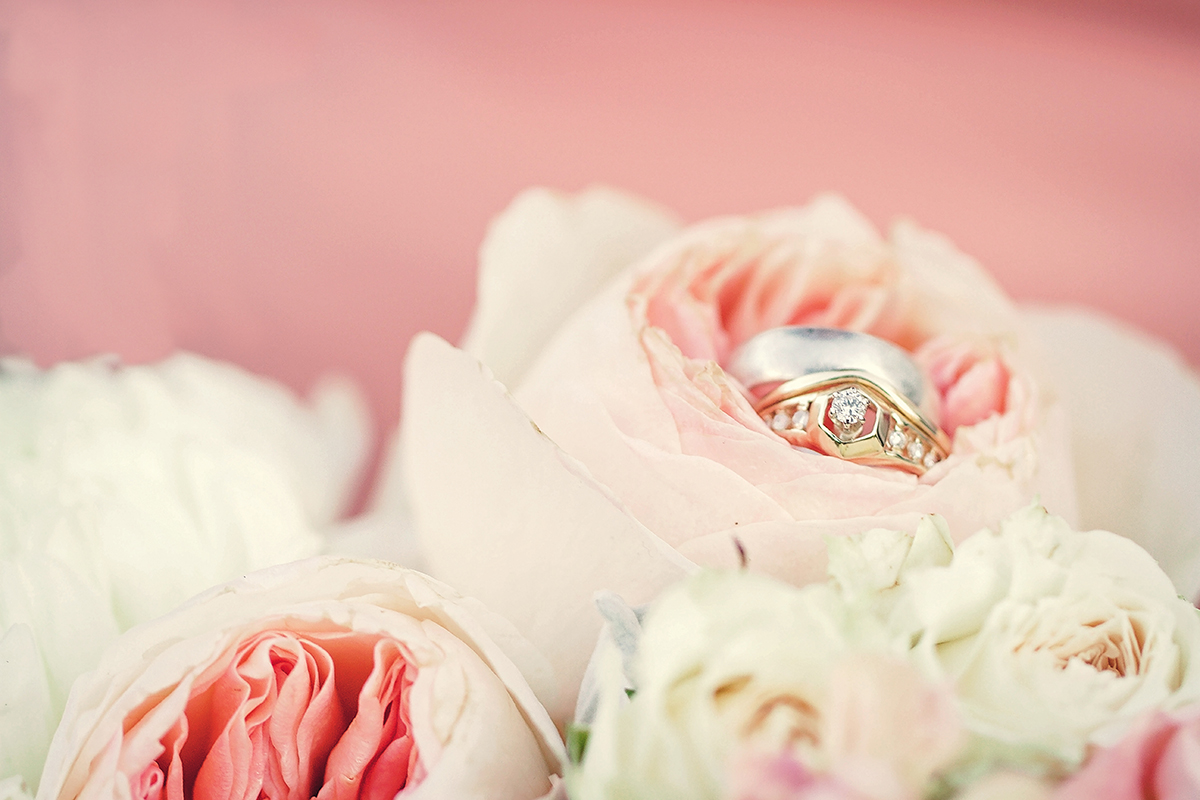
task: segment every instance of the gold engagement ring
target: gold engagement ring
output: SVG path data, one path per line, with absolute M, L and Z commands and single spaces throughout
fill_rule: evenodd
M 790 326 L 768 330 L 746 342 L 731 358 L 729 372 L 748 389 L 756 411 L 771 430 L 791 444 L 866 465 L 896 467 L 920 476 L 950 454 L 950 442 L 922 407 L 932 405 L 932 389 L 906 351 L 871 335 L 833 329 Z

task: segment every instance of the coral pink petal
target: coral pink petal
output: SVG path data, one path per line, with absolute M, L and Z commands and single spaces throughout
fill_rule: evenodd
M 285 797 L 289 800 L 308 800 L 312 794 L 315 777 L 323 772 L 326 758 L 345 726 L 345 719 L 336 690 L 332 657 L 314 641 L 302 641 L 305 658 L 297 663 L 283 682 L 268 729 L 274 756 L 271 760 L 273 785 L 265 788 L 274 797 Z M 276 665 L 277 675 L 283 665 Z
M 265 771 L 265 744 L 257 730 L 274 705 L 274 671 L 270 657 L 271 643 L 266 635 L 261 635 L 239 648 L 239 655 L 210 688 L 208 695 L 213 707 L 210 715 L 217 733 L 196 775 L 192 800 L 255 800 L 259 793 Z
M 414 750 L 414 743 L 410 736 L 394 740 L 385 748 L 371 767 L 363 781 L 361 795 L 362 800 L 391 800 L 408 783 L 411 758 Z
M 358 712 L 330 754 L 325 773 L 325 783 L 318 796 L 321 800 L 357 800 L 368 786 L 380 792 L 393 784 L 392 794 L 405 786 L 409 777 L 407 766 L 413 757 L 415 745 L 412 741 L 408 723 L 406 698 L 412 679 L 406 657 L 395 641 L 381 640 L 375 644 L 373 668 L 359 694 Z M 402 740 L 408 742 L 380 764 L 380 758 L 394 742 Z M 397 761 L 401 750 L 404 758 Z

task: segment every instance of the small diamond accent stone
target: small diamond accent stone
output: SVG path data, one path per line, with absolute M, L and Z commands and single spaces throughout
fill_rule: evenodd
M 781 431 L 786 429 L 789 425 L 791 421 L 791 414 L 784 410 L 777 410 L 770 423 L 770 427 L 776 431 Z
M 924 466 L 928 469 L 933 467 L 938 461 L 935 453 L 931 451 L 925 455 L 923 462 Z
M 895 450 L 902 450 L 907 442 L 907 436 L 904 430 L 899 427 L 893 427 L 888 437 L 888 445 Z
M 865 421 L 865 413 L 869 404 L 869 398 L 861 391 L 853 386 L 834 392 L 830 405 L 830 415 L 835 422 L 844 427 L 850 427 L 858 425 Z
M 806 428 L 808 423 L 810 414 L 808 408 L 800 408 L 795 411 L 792 417 L 791 423 L 793 427 L 801 429 Z
M 923 443 L 919 440 L 915 440 L 909 444 L 906 451 L 909 458 L 914 461 L 920 461 L 925 452 Z

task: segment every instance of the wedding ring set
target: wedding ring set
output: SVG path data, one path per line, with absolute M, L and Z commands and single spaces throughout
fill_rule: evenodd
M 934 390 L 905 350 L 869 334 L 835 329 L 788 326 L 767 330 L 748 340 L 734 352 L 726 369 L 749 391 L 755 410 L 772 430 L 791 444 L 866 465 L 896 467 L 920 476 L 949 455 L 950 441 L 930 418 Z

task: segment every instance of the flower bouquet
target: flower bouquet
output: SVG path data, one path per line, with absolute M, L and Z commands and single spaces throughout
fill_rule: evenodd
M 1154 384 L 1160 405 L 1197 408 L 1200 386 L 1189 369 L 1158 345 L 1088 313 L 1024 309 L 1009 301 L 982 268 L 943 237 L 902 220 L 884 237 L 842 198 L 823 196 L 802 207 L 681 227 L 667 211 L 600 188 L 569 197 L 534 189 L 494 221 L 481 252 L 478 306 L 460 350 L 428 333 L 414 339 L 407 357 L 402 419 L 370 513 L 339 520 L 364 457 L 363 413 L 351 387 L 327 384 L 306 404 L 241 371 L 183 355 L 155 367 L 63 363 L 45 372 L 8 360 L 0 373 L 3 515 L 0 557 L 0 798 L 179 800 L 222 798 L 716 798 L 723 799 L 1200 797 L 1200 511 L 1184 443 L 1200 438 L 1193 417 L 1124 411 L 1117 427 L 1109 387 Z M 401 554 L 402 565 L 361 558 Z

